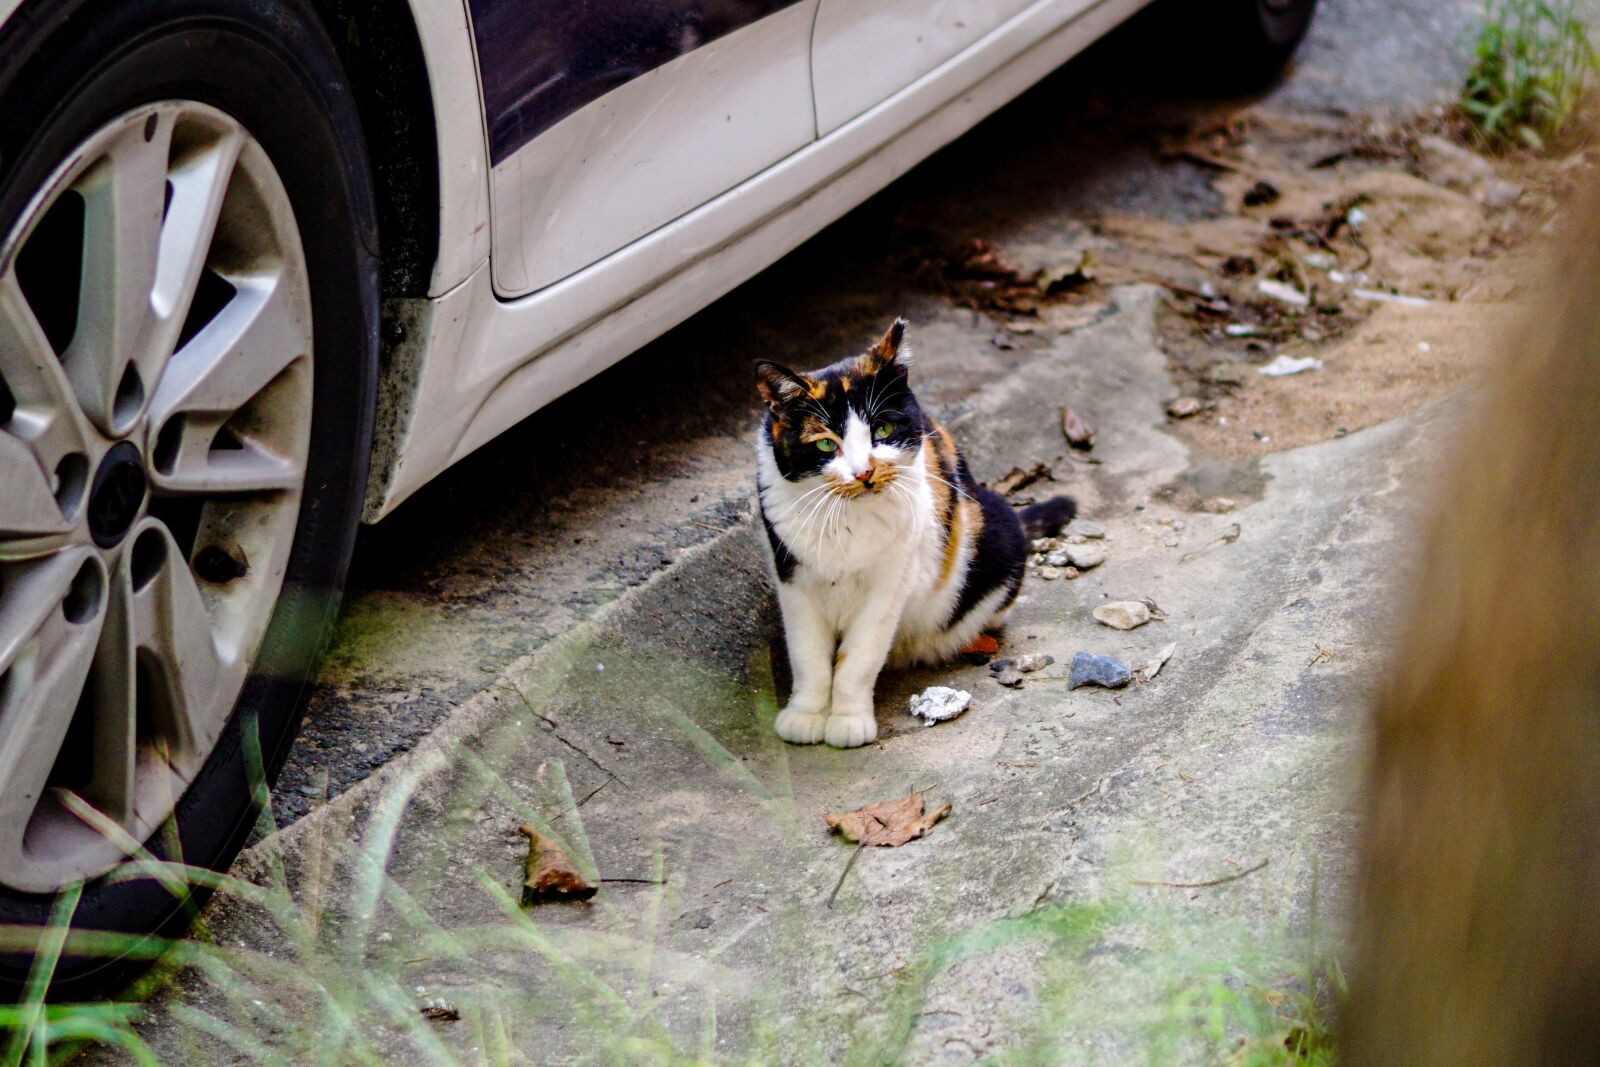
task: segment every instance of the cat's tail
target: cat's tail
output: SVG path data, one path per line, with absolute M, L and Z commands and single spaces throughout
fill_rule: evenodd
M 1071 497 L 1057 496 L 1029 506 L 1021 511 L 1020 516 L 1025 531 L 1030 538 L 1055 536 L 1076 515 L 1076 503 Z

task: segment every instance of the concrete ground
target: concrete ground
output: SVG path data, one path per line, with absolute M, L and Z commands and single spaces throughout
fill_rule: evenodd
M 465 1014 L 463 1022 L 432 1024 L 424 1045 L 398 1027 L 376 987 L 354 998 L 362 1039 L 402 1062 L 497 1062 L 483 1035 L 502 1032 L 504 1062 L 641 1061 L 648 1049 L 734 1062 L 961 1062 L 1009 1052 L 1046 1062 L 1211 1062 L 1234 1038 L 1207 1039 L 1182 1008 L 1224 978 L 1292 984 L 1318 917 L 1335 930 L 1351 845 L 1349 805 L 1365 695 L 1381 671 L 1417 482 L 1450 422 L 1444 408 L 1236 469 L 1198 462 L 1162 425 L 1172 387 L 1153 333 L 1157 290 L 1129 286 L 1100 324 L 1055 339 L 1011 373 L 973 394 L 951 422 L 984 478 L 1040 460 L 1064 466 L 1055 406 L 1066 396 L 1101 428 L 1096 466 L 1073 467 L 1067 485 L 1106 531 L 1110 560 L 1074 581 L 1031 581 L 1009 627 L 1005 653 L 1048 652 L 1059 662 L 1010 691 L 980 665 L 890 675 L 880 685 L 880 744 L 856 751 L 784 746 L 769 729 L 777 705 L 769 651 L 778 634 L 753 530 L 743 524 L 686 553 L 666 574 L 628 593 L 599 619 L 516 663 L 402 760 L 245 855 L 235 873 L 270 884 L 284 860 L 301 906 L 295 921 L 224 900 L 210 911 L 211 928 L 226 949 L 300 961 L 314 977 L 289 981 L 242 962 L 233 981 L 294 1016 L 369 982 L 410 1009 L 438 995 Z M 923 841 L 860 855 L 826 831 L 822 815 L 915 790 L 954 809 Z M 526 821 L 555 836 L 602 888 L 591 903 L 545 905 L 512 919 L 527 844 L 516 828 Z M 1140 662 L 1171 641 L 1178 647 L 1156 679 L 1119 692 L 1064 688 L 1064 663 L 1081 648 Z M 972 709 L 931 729 L 903 712 L 908 694 L 935 682 L 972 691 Z M 1181 512 L 1150 502 L 1159 488 L 1190 479 L 1242 502 L 1226 516 Z M 1107 597 L 1155 599 L 1168 617 L 1127 634 L 1105 629 L 1089 616 Z M 183 1063 L 193 1031 L 168 1015 L 147 1030 L 163 1058 Z M 356 849 L 386 857 L 390 886 L 373 911 Z M 230 1015 L 226 986 L 187 982 L 183 1006 Z M 316 921 L 325 947 L 309 953 L 290 931 Z M 922 339 L 929 363 L 947 349 L 937 334 Z M 288 1056 L 307 1035 L 279 1032 Z M 267 1035 L 271 1016 L 243 1008 Z M 1238 540 L 1211 543 L 1234 523 Z M 233 1062 L 209 1045 L 207 1062 Z
M 1448 400 L 1371 429 L 1243 463 L 1193 453 L 1162 415 L 1177 390 L 1157 341 L 1158 289 L 1118 286 L 1095 322 L 1069 332 L 996 339 L 996 325 L 920 282 L 894 252 L 908 228 L 984 238 L 1020 253 L 1069 238 L 1096 211 L 1202 218 L 1217 207 L 1204 171 L 1155 151 L 1168 115 L 1206 106 L 1130 87 L 1138 43 L 1122 36 L 1097 49 L 728 299 L 469 459 L 364 537 L 341 634 L 276 802 L 282 831 L 242 856 L 236 875 L 295 890 L 268 909 L 220 897 L 207 914 L 221 961 L 180 978 L 143 1031 L 164 1062 L 248 1062 L 265 1051 L 288 1060 L 435 1062 L 966 1062 L 992 1055 L 1044 1063 L 1215 1062 L 1261 1028 L 1227 1005 L 1257 983 L 1288 998 L 1327 951 L 1312 944 L 1321 923 L 1337 925 L 1347 878 L 1364 700 L 1381 673 L 1420 489 L 1461 404 Z M 953 427 L 981 480 L 1043 461 L 1106 534 L 1109 561 L 1073 581 L 1030 579 L 1001 653 L 1048 652 L 1058 663 L 1006 690 L 981 665 L 887 675 L 879 684 L 880 743 L 852 752 L 784 746 L 769 729 L 785 683 L 772 651 L 780 631 L 749 516 L 752 358 L 815 366 L 859 346 L 897 312 L 912 318 L 919 394 Z M 1467 4 L 1329 2 L 1294 74 L 1268 101 L 1290 112 L 1414 110 L 1454 85 Z M 916 790 L 953 810 L 923 841 L 859 853 L 827 832 L 822 815 Z M 517 910 L 527 822 L 559 840 L 601 889 L 594 901 Z M 1174 641 L 1177 650 L 1155 679 L 1118 692 L 1065 688 L 1065 663 L 1081 648 L 1139 662 Z M 974 693 L 965 716 L 929 729 L 904 713 L 908 695 L 933 683 Z M 1167 617 L 1123 634 L 1089 616 L 1106 598 L 1155 600 Z M 1068 403 L 1098 429 L 1092 464 L 1066 457 L 1057 412 Z M 1238 502 L 1228 514 L 1178 510 L 1179 486 Z M 1400 25 L 1416 35 L 1402 65 L 1391 54 Z

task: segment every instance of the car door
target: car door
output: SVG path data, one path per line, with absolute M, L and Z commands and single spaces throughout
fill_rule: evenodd
M 1023 10 L 1048 0 L 821 0 L 815 23 L 812 60 L 818 134 L 824 135 L 853 119 L 975 43 Z
M 815 139 L 809 64 L 810 32 L 818 0 L 470 0 L 489 139 L 493 278 L 501 297 L 521 296 L 567 277 L 740 183 Z

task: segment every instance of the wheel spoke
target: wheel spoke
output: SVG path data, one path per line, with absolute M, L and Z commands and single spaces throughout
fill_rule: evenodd
M 26 558 L 60 546 L 71 525 L 68 517 L 76 512 L 86 481 L 89 431 L 57 359 L 11 271 L 0 274 L 0 374 L 11 412 L 0 428 L 0 520 L 0 559 Z
M 112 575 L 104 625 L 90 671 L 88 691 L 93 718 L 93 777 L 83 792 L 85 799 L 125 828 L 133 818 L 137 740 L 135 643 L 129 554 L 125 554 Z
M 93 659 L 105 611 L 103 584 L 96 591 L 95 603 L 71 602 L 77 590 L 69 569 L 66 583 L 59 580 L 64 565 L 89 556 L 85 553 L 64 553 L 34 569 L 31 579 L 7 590 L 0 618 L 6 644 L 0 694 L 0 868 L 19 869 L 23 835 L 59 755 Z M 37 624 L 20 641 L 16 640 L 20 613 Z M 43 598 L 29 603 L 31 595 Z
M 86 203 L 81 303 L 77 331 L 62 360 L 87 415 L 106 433 L 116 435 L 138 416 L 148 384 L 155 381 L 162 355 L 154 348 L 156 325 L 154 293 L 163 218 L 172 123 L 169 118 L 153 113 L 146 122 L 129 124 L 74 186 Z M 127 375 L 131 364 L 138 377 Z
M 58 547 L 72 527 L 62 513 L 48 476 L 25 443 L 5 431 L 0 429 L 0 485 L 5 489 L 0 494 L 0 559 L 37 555 L 42 548 Z
M 212 448 L 216 434 L 229 418 L 271 384 L 291 363 L 306 356 L 303 350 L 309 332 L 302 304 L 291 298 L 274 276 L 238 280 L 236 295 L 168 364 L 150 412 L 156 462 L 151 476 L 157 490 L 172 493 L 227 493 L 289 489 L 300 484 L 300 465 L 243 432 L 231 448 Z
M 60 612 L 91 553 L 81 548 L 58 553 L 46 559 L 0 567 L 0 676 L 9 670 L 49 619 Z
M 149 357 L 163 361 L 172 354 L 195 294 L 243 141 L 236 128 L 221 130 L 203 143 L 189 146 L 179 153 L 167 177 L 172 191 L 161 230 L 152 305 L 159 322 Z M 156 381 L 160 366 L 154 366 L 147 380 Z
M 230 707 L 219 708 L 215 692 L 225 670 L 215 643 L 211 613 L 178 546 L 164 526 L 152 521 L 139 534 L 140 542 L 151 544 L 150 559 L 158 561 L 132 567 L 131 628 L 137 654 L 150 670 L 153 725 L 159 741 L 165 741 L 170 750 L 205 751 L 213 744 Z M 155 538 L 159 538 L 159 549 L 153 547 Z

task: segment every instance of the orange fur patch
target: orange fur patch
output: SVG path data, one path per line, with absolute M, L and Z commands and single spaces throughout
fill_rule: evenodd
M 952 575 L 961 543 L 964 518 L 968 510 L 966 500 L 960 500 L 953 511 L 948 528 L 941 566 L 940 576 L 935 588 L 943 588 Z

